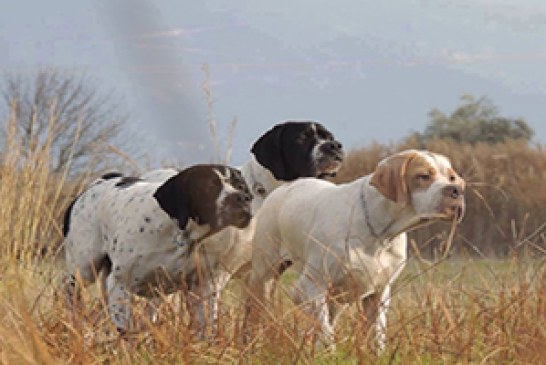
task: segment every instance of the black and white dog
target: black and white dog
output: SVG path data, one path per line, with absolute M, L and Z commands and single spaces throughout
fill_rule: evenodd
M 285 183 L 304 177 L 314 177 L 319 178 L 335 175 L 343 160 L 342 146 L 324 126 L 314 121 L 288 121 L 276 125 L 257 140 L 251 150 L 253 157 L 240 168 L 243 176 L 253 195 L 252 206 L 253 215 L 260 208 L 265 198 L 275 189 Z M 252 240 L 255 222 L 254 218 L 246 228 L 229 227 L 207 238 L 196 252 L 194 262 L 203 263 L 201 274 L 195 278 L 200 280 L 190 284 L 191 295 L 190 304 L 196 312 L 196 320 L 202 330 L 208 321 L 214 327 L 217 319 L 219 294 L 236 273 L 244 273 L 249 269 L 252 255 Z M 177 170 L 167 169 L 152 171 L 142 176 L 143 180 L 162 181 L 175 174 Z M 208 308 L 209 316 L 205 315 L 205 303 Z
M 74 201 L 65 214 L 64 229 L 67 272 L 66 289 L 69 305 L 73 305 L 78 296 L 76 288 L 78 282 L 89 284 L 96 280 L 98 273 L 102 273 L 103 285 L 110 315 L 116 327 L 122 332 L 128 329 L 130 318 L 130 293 L 151 298 L 159 292 L 169 293 L 186 286 L 186 282 L 194 280 L 193 264 L 189 263 L 196 244 L 226 227 L 233 226 L 242 229 L 251 222 L 251 194 L 241 174 L 237 169 L 221 165 L 194 165 L 161 182 L 145 180 L 113 174 L 108 174 L 95 181 Z

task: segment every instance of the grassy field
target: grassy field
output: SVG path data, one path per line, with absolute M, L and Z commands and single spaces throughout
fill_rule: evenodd
M 173 363 L 328 364 L 546 364 L 546 274 L 545 259 L 540 250 L 544 242 L 543 232 L 529 227 L 525 235 L 515 228 L 513 236 L 508 232 L 509 248 L 529 245 L 535 255 L 526 255 L 517 250 L 508 250 L 514 257 L 501 260 L 475 259 L 473 254 L 465 256 L 461 241 L 456 241 L 458 257 L 429 267 L 412 258 L 395 286 L 389 319 L 387 348 L 379 356 L 374 348 L 373 334 L 369 331 L 365 318 L 357 308 L 349 308 L 342 316 L 338 325 L 335 351 L 325 351 L 313 345 L 317 336 L 314 324 L 285 299 L 282 286 L 290 284 L 291 276 L 288 272 L 279 291 L 278 300 L 264 313 L 264 330 L 244 344 L 241 340 L 242 296 L 244 289 L 240 282 L 233 282 L 223 295 L 219 335 L 204 341 L 193 335 L 181 301 L 163 300 L 158 323 L 150 323 L 142 300 L 134 304 L 135 330 L 122 340 L 114 330 L 93 286 L 84 292 L 84 309 L 75 317 L 67 310 L 60 287 L 63 260 L 58 258 L 61 235 L 60 220 L 67 203 L 78 191 L 86 176 L 68 180 L 67 174 L 53 174 L 48 170 L 52 136 L 48 136 L 31 151 L 22 151 L 13 130 L 15 121 L 9 121 L 7 146 L 2 150 L 0 172 L 0 238 L 0 364 L 169 364 Z M 468 216 L 462 231 L 471 243 L 481 248 L 480 241 L 493 242 L 487 233 L 494 224 L 488 223 L 488 230 L 478 235 L 485 219 L 494 220 L 495 216 L 477 205 L 482 199 L 474 199 L 470 211 L 484 216 Z M 341 178 L 350 179 L 349 172 L 359 174 L 384 152 L 367 149 L 368 159 L 350 158 Z M 526 175 L 521 172 L 519 179 L 538 178 L 544 153 L 536 150 L 535 163 L 527 163 Z M 546 200 L 543 196 L 527 203 L 533 219 L 542 224 L 539 202 Z M 498 214 L 504 198 L 492 199 L 490 210 Z M 481 175 L 488 177 L 487 173 L 472 170 L 475 183 Z M 474 169 L 488 165 L 475 158 Z M 462 155 L 457 155 L 460 165 L 465 161 Z M 500 222 L 498 230 L 503 231 L 505 222 Z M 518 208 L 511 211 L 524 212 L 526 208 Z M 521 227 L 519 220 L 513 227 Z
M 472 364 L 544 364 L 546 332 L 546 271 L 543 259 L 493 261 L 457 260 L 422 268 L 415 260 L 410 263 L 395 287 L 389 321 L 387 349 L 379 356 L 375 352 L 371 334 L 366 329 L 366 321 L 356 308 L 349 308 L 342 316 L 338 325 L 337 349 L 331 353 L 312 346 L 317 334 L 313 326 L 303 314 L 282 298 L 282 290 L 277 304 L 264 319 L 266 329 L 249 343 L 240 342 L 241 298 L 242 289 L 238 283 L 233 283 L 223 296 L 223 311 L 220 321 L 220 334 L 209 342 L 192 335 L 187 317 L 182 309 L 166 299 L 158 323 L 150 323 L 142 302 L 135 303 L 135 331 L 126 339 L 120 339 L 113 330 L 93 287 L 84 293 L 86 305 L 81 318 L 72 319 L 59 292 L 61 270 L 58 264 L 42 264 L 27 266 L 15 261 L 3 261 L 0 289 L 0 361 L 5 364 L 82 363 L 164 364 L 171 363 L 229 363 L 240 362 L 252 364 L 293 363 L 328 364 L 332 363 L 425 364 L 467 363 Z M 292 276 L 288 272 L 283 284 L 288 284 Z

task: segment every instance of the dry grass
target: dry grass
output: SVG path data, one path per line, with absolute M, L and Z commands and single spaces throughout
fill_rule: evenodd
M 388 347 L 381 355 L 377 355 L 365 319 L 357 309 L 351 308 L 342 317 L 339 324 L 334 352 L 323 351 L 313 346 L 317 334 L 312 323 L 286 300 L 281 290 L 275 305 L 270 305 L 264 319 L 264 330 L 248 343 L 241 342 L 241 286 L 234 282 L 224 294 L 219 336 L 209 341 L 199 339 L 192 334 L 186 312 L 165 300 L 158 323 L 150 323 L 141 302 L 135 304 L 135 331 L 123 340 L 117 336 L 93 288 L 84 292 L 85 305 L 81 315 L 72 318 L 65 305 L 60 287 L 61 265 L 46 248 L 60 240 L 60 218 L 69 199 L 79 187 L 67 184 L 65 176 L 54 176 L 49 171 L 49 148 L 47 140 L 31 154 L 19 154 L 17 138 L 12 134 L 1 156 L 1 205 L 0 236 L 2 240 L 0 263 L 0 364 L 113 363 L 117 364 L 226 363 L 272 364 L 287 363 L 443 364 L 447 363 L 494 364 L 543 364 L 546 354 L 546 270 L 544 256 L 535 257 L 520 255 L 504 260 L 475 260 L 461 250 L 462 259 L 445 262 L 435 266 L 423 268 L 413 263 L 403 273 L 394 290 L 392 309 L 389 316 Z M 532 244 L 542 247 L 541 232 L 531 235 L 546 219 L 540 208 L 546 199 L 545 160 L 543 150 L 510 143 L 503 146 L 455 146 L 439 142 L 429 148 L 448 154 L 482 197 L 471 197 L 468 217 L 461 231 L 469 243 L 458 245 L 465 247 L 480 246 L 482 241 L 487 243 L 483 248 L 502 243 L 512 248 L 520 242 L 533 253 L 541 253 Z M 364 150 L 352 152 L 340 177 L 348 180 L 371 170 L 378 159 L 395 149 L 404 147 L 373 146 Z M 494 243 L 489 236 L 504 230 L 508 239 Z M 505 219 L 517 220 L 515 240 Z M 521 231 L 522 219 L 528 212 L 527 229 Z M 282 283 L 290 283 L 289 273 Z M 536 187 L 527 194 L 525 187 Z M 7 128 L 13 128 L 13 119 Z
M 546 272 L 543 261 L 453 261 L 424 271 L 412 264 L 397 283 L 389 319 L 388 346 L 383 354 L 377 356 L 363 316 L 353 307 L 342 316 L 338 327 L 336 352 L 318 350 L 313 344 L 318 334 L 311 323 L 304 315 L 285 300 L 281 290 L 281 300 L 264 315 L 265 330 L 246 344 L 241 343 L 241 290 L 233 285 L 224 293 L 219 335 L 209 342 L 193 336 L 186 313 L 166 301 L 162 308 L 159 322 L 151 324 L 145 313 L 143 303 L 135 303 L 135 331 L 125 339 L 119 338 L 113 329 L 102 305 L 92 291 L 86 292 L 84 309 L 81 318 L 72 320 L 59 291 L 59 269 L 53 268 L 36 272 L 21 268 L 13 262 L 5 265 L 0 294 L 0 361 L 7 364 L 24 363 L 123 363 L 265 363 L 346 363 L 443 364 L 447 363 L 494 364 L 540 364 L 546 354 L 543 344 L 546 340 Z

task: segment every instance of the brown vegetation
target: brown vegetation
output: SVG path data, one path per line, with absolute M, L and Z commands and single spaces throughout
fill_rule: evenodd
M 223 295 L 219 336 L 213 339 L 203 341 L 192 334 L 186 312 L 165 299 L 158 323 L 150 323 L 141 301 L 135 304 L 135 330 L 126 338 L 121 339 L 113 329 L 103 306 L 93 288 L 84 292 L 84 310 L 73 318 L 67 310 L 60 287 L 63 264 L 53 258 L 55 250 L 45 250 L 61 238 L 60 219 L 66 205 L 79 188 L 78 182 L 66 182 L 67 173 L 51 173 L 49 138 L 31 154 L 21 153 L 17 137 L 9 138 L 1 156 L 0 179 L 0 238 L 0 364 L 199 363 L 222 363 L 277 364 L 281 363 L 350 364 L 442 364 L 446 363 L 537 364 L 544 361 L 546 337 L 546 273 L 542 224 L 544 223 L 546 156 L 542 149 L 515 142 L 496 145 L 461 145 L 440 141 L 430 142 L 429 149 L 448 155 L 469 182 L 468 215 L 459 230 L 456 246 L 460 258 L 428 267 L 418 265 L 412 261 L 395 286 L 388 330 L 388 346 L 381 355 L 377 355 L 365 320 L 358 309 L 351 308 L 340 319 L 336 352 L 327 352 L 312 346 L 317 333 L 299 310 L 285 300 L 283 288 L 279 289 L 279 305 L 272 305 L 266 314 L 264 331 L 246 344 L 241 343 L 241 294 L 246 289 L 234 282 Z M 339 175 L 339 181 L 347 181 L 372 171 L 377 161 L 391 152 L 414 146 L 407 144 L 392 146 L 375 145 L 350 152 L 345 166 Z M 505 260 L 475 260 L 473 245 L 485 255 L 492 254 L 499 256 L 525 249 L 535 255 L 515 255 Z M 415 233 L 413 237 L 421 245 L 448 227 L 440 225 Z M 289 272 L 281 287 L 290 282 Z M 15 128 L 13 118 L 8 128 Z

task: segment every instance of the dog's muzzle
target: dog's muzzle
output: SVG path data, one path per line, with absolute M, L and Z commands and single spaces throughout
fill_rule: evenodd
M 323 143 L 319 148 L 320 155 L 318 157 L 316 166 L 317 168 L 317 176 L 320 177 L 335 176 L 341 165 L 344 159 L 344 152 L 342 146 L 340 142 L 334 140 Z
M 235 201 L 235 207 L 228 208 L 228 214 L 233 215 L 234 225 L 239 228 L 244 228 L 249 224 L 252 217 L 251 208 L 251 204 L 253 197 L 249 192 L 240 192 L 236 194 Z
M 443 207 L 442 212 L 446 214 L 446 219 L 451 220 L 455 218 L 459 224 L 464 216 L 465 210 L 465 206 L 464 191 L 461 185 L 446 185 L 442 190 L 443 200 Z

